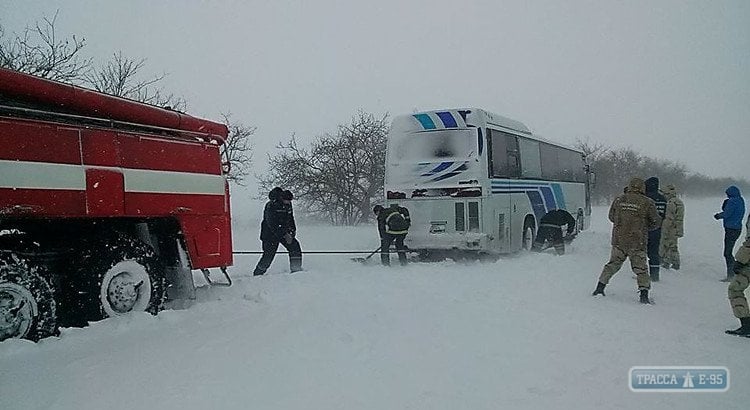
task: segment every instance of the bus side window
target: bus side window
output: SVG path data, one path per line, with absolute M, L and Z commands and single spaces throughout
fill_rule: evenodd
M 520 162 L 519 153 L 518 138 L 510 134 L 505 134 L 508 150 L 507 148 L 508 167 L 507 176 L 512 178 L 516 178 L 520 176 Z
M 488 129 L 487 132 L 490 148 L 490 174 L 492 177 L 513 178 L 518 177 L 520 173 L 518 143 L 517 138 L 513 135 L 505 133 L 500 131 Z
M 521 176 L 524 178 L 540 178 L 542 175 L 541 169 L 540 146 L 539 142 L 524 138 L 521 138 L 519 143 L 521 158 L 522 169 Z

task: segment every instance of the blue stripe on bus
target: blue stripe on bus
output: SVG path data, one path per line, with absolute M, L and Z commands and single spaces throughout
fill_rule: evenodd
M 544 204 L 541 195 L 536 191 L 525 191 L 531 203 L 533 210 L 538 222 L 544 216 L 546 212 Z
M 567 209 L 566 206 L 565 200 L 564 193 L 561 186 L 557 183 L 552 183 L 551 186 L 556 197 L 559 208 L 563 209 Z
M 414 114 L 413 116 L 420 122 L 424 129 L 436 129 L 436 127 L 433 121 L 429 115 L 427 114 Z
M 433 182 L 440 181 L 457 175 L 461 173 L 462 172 L 452 171 L 454 172 L 450 172 L 437 177 L 430 181 Z
M 557 207 L 555 200 L 555 198 L 551 188 L 547 187 L 540 187 L 540 190 L 544 198 L 546 206 L 548 210 L 556 209 Z
M 453 162 L 443 162 L 436 167 L 436 168 L 431 171 L 431 173 L 436 173 L 446 169 L 455 163 Z
M 432 170 L 424 173 L 419 176 L 431 176 L 444 170 L 448 168 L 454 164 L 456 162 L 443 162 L 438 165 Z
M 437 115 L 443 123 L 446 128 L 457 128 L 457 124 L 454 118 L 450 112 L 436 112 Z

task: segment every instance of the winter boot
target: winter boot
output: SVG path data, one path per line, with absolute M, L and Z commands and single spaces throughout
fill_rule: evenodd
M 750 334 L 750 317 L 743 317 L 745 318 L 740 318 L 741 325 L 738 329 L 732 330 L 727 330 L 726 333 L 728 334 L 745 336 L 749 336 Z
M 659 282 L 660 268 L 659 266 L 650 266 L 649 270 L 650 274 L 651 281 L 654 282 Z
M 680 268 L 680 264 L 678 261 L 677 263 L 673 263 L 671 267 L 674 270 L 679 270 Z
M 595 290 L 592 294 L 592 296 L 595 296 L 600 295 L 605 296 L 604 289 L 606 285 L 600 282 L 598 282 Z
M 648 292 L 649 292 L 648 289 L 644 289 L 640 290 L 640 303 L 645 304 L 649 304 L 651 303 L 649 299 Z

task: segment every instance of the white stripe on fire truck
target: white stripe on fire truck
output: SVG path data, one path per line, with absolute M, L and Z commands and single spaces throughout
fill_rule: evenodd
M 204 194 L 223 195 L 225 187 L 224 177 L 220 175 L 202 174 L 167 171 L 158 171 L 134 169 L 123 169 L 124 179 L 124 192 L 159 193 L 190 194 Z
M 31 189 L 68 190 L 86 190 L 85 171 L 83 167 L 76 165 L 32 162 L 5 160 L 0 160 L 0 188 Z
M 4 160 L 0 160 L 0 188 L 23 189 L 76 190 L 86 191 L 86 168 L 111 170 L 124 173 L 124 192 L 184 194 L 201 194 L 224 195 L 224 177 L 220 175 L 165 171 L 133 169 L 110 167 L 87 167 L 80 165 Z

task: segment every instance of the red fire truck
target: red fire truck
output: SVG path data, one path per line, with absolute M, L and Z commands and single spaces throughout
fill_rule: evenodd
M 229 166 L 220 153 L 228 133 L 227 126 L 173 111 L 0 68 L 0 339 L 21 338 L 36 340 L 56 333 L 59 326 L 72 326 L 133 311 L 159 312 L 166 302 L 194 298 L 192 269 L 220 268 L 226 275 L 226 267 L 232 264 L 229 190 L 225 174 Z

